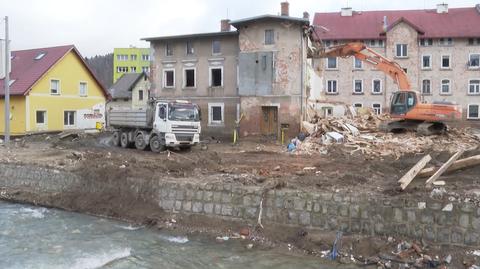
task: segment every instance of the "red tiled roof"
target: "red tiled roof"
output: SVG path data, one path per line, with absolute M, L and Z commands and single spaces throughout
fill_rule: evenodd
M 62 46 L 36 49 L 13 51 L 11 53 L 12 57 L 11 66 L 10 80 L 15 80 L 10 87 L 10 95 L 26 95 L 35 83 L 62 58 L 70 51 L 74 51 L 89 71 L 92 76 L 97 82 L 102 89 L 106 97 L 109 97 L 103 85 L 99 82 L 82 57 L 74 45 Z M 4 96 L 4 78 L 0 82 L 0 96 Z M 36 60 L 35 58 L 42 53 L 46 54 L 40 59 Z
M 438 14 L 435 10 L 410 10 L 388 11 L 371 11 L 353 12 L 353 16 L 341 16 L 340 12 L 330 13 L 316 13 L 312 24 L 316 26 L 322 26 L 315 28 L 319 38 L 326 40 L 333 39 L 377 39 L 384 38 L 383 20 L 385 15 L 389 26 L 400 20 L 407 22 L 420 32 L 420 37 L 433 38 L 449 37 L 456 38 L 480 37 L 480 14 L 475 7 L 470 8 L 450 8 L 447 13 Z

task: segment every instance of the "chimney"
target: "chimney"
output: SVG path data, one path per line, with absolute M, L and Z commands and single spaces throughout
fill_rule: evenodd
M 303 11 L 303 19 L 309 20 L 309 14 L 306 10 L 304 13 Z
M 289 16 L 289 4 L 286 0 L 285 2 L 281 2 L 281 16 Z
M 344 7 L 346 8 L 341 8 L 341 16 L 351 16 L 353 15 L 353 11 L 351 7 Z
M 437 4 L 437 13 L 440 14 L 444 13 L 448 13 L 448 4 L 444 3 L 440 4 Z
M 477 12 L 480 13 L 480 4 L 476 4 L 475 9 L 476 7 Z
M 221 32 L 226 32 L 231 31 L 231 29 L 230 20 L 228 19 L 225 19 L 221 20 Z

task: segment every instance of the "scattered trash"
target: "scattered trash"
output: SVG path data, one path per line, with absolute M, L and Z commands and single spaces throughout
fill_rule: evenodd
M 435 188 L 431 191 L 430 196 L 432 198 L 442 198 L 444 194 L 446 194 L 447 193 L 445 188 Z
M 426 202 L 418 202 L 418 209 L 425 209 L 426 207 Z
M 446 182 L 444 181 L 437 181 L 433 182 L 433 185 L 436 186 L 445 186 L 446 184 Z
M 452 256 L 450 254 L 443 259 L 443 260 L 446 264 L 450 264 L 452 260 Z
M 118 167 L 122 169 L 126 168 L 126 165 L 122 165 L 120 166 Z
M 250 243 L 251 244 L 247 244 L 246 247 L 248 249 L 252 249 L 254 245 Z
M 240 229 L 239 234 L 247 237 L 250 235 L 250 230 L 248 229 L 250 228 L 244 227 Z
M 221 237 L 216 237 L 216 241 L 218 242 L 222 242 L 227 241 L 230 239 L 228 236 L 225 236 Z
M 453 205 L 454 204 L 450 203 L 446 205 L 445 205 L 442 210 L 442 211 L 451 212 L 453 209 Z
M 341 247 L 341 242 L 342 232 L 337 232 L 335 240 L 333 244 L 332 249 L 330 254 L 330 258 L 331 260 L 335 260 L 339 254 L 338 251 Z
M 277 166 L 273 168 L 274 171 L 278 171 L 282 168 L 279 166 Z
M 293 152 L 296 148 L 295 144 L 291 142 L 291 143 L 288 144 L 287 149 L 289 152 Z

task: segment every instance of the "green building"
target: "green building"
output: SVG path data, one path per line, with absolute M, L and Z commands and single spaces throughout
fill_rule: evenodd
M 131 47 L 129 48 L 114 48 L 113 75 L 113 84 L 125 73 L 139 73 L 143 72 L 150 73 L 150 48 L 139 48 Z

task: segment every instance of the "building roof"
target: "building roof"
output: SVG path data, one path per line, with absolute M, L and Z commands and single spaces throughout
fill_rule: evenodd
M 141 73 L 126 73 L 121 76 L 110 88 L 109 90 L 108 90 L 113 100 L 114 99 L 127 99 L 125 98 L 131 99 L 131 92 L 133 88 L 139 80 L 145 76 L 148 76 L 143 72 Z
M 437 13 L 436 9 L 422 10 L 369 11 L 353 12 L 353 16 L 341 16 L 341 12 L 329 13 L 316 13 L 312 24 L 316 26 L 318 37 L 325 40 L 334 39 L 375 39 L 384 38 L 384 16 L 386 16 L 387 22 L 387 31 L 391 29 L 393 25 L 403 22 L 408 24 L 418 31 L 421 37 L 428 38 L 437 38 L 446 37 L 459 38 L 480 37 L 480 11 L 474 7 L 470 8 L 450 8 L 447 13 Z
M 10 95 L 26 95 L 36 83 L 38 81 L 58 62 L 68 53 L 71 51 L 75 52 L 87 69 L 90 74 L 99 85 L 104 93 L 105 97 L 109 97 L 105 89 L 88 66 L 83 58 L 74 45 L 65 45 L 67 46 L 62 46 L 25 50 L 11 51 L 11 57 L 10 90 Z M 0 96 L 4 96 L 4 83 L 5 79 L 0 79 Z
M 269 15 L 262 15 L 258 16 L 252 17 L 236 20 L 231 21 L 230 24 L 237 28 L 239 27 L 236 27 L 243 24 L 250 23 L 255 21 L 272 20 L 277 20 L 286 21 L 299 22 L 299 23 L 308 25 L 309 24 L 309 20 L 304 18 L 300 18 L 287 16 Z
M 140 40 L 151 41 L 161 41 L 168 40 L 183 39 L 204 38 L 210 37 L 227 36 L 231 36 L 238 35 L 238 31 L 219 31 L 221 32 L 216 32 L 198 33 L 194 34 L 176 35 L 169 36 L 151 37 L 143 38 Z

